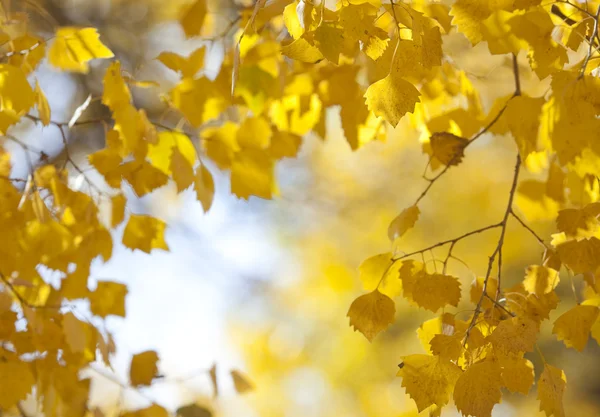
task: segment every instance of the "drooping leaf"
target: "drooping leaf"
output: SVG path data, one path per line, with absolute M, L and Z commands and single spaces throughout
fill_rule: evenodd
M 395 305 L 392 299 L 376 290 L 359 297 L 353 301 L 347 314 L 350 319 L 350 326 L 359 331 L 370 341 L 379 333 L 393 323 L 395 312 Z
M 565 414 L 563 404 L 563 397 L 567 382 L 566 377 L 563 371 L 548 364 L 545 364 L 543 371 L 538 381 L 537 390 L 537 398 L 540 402 L 540 411 L 544 411 L 547 417 L 565 417 Z

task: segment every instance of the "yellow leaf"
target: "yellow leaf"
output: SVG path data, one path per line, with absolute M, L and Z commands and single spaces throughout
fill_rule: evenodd
M 300 2 L 297 0 L 284 7 L 283 16 L 284 22 L 289 34 L 295 39 L 298 39 L 304 32 L 304 14 L 303 12 L 306 7 L 303 1 Z M 303 15 L 299 17 L 299 13 Z
M 581 209 L 575 209 L 573 208 L 561 210 L 558 214 L 556 222 L 558 230 L 565 233 L 569 237 L 587 237 L 585 232 L 597 230 L 600 225 L 598 218 L 600 214 L 600 203 L 595 202 L 587 205 Z
M 111 58 L 115 55 L 106 46 L 101 43 L 96 28 L 60 27 L 55 34 L 55 39 L 49 51 L 48 56 L 49 62 L 54 66 L 64 70 L 83 73 L 87 73 L 89 70 L 88 62 L 93 59 L 106 58 Z
M 17 361 L 2 361 L 0 364 L 0 407 L 7 410 L 17 405 L 19 401 L 24 400 L 31 391 L 35 380 L 28 363 Z
M 549 313 L 557 307 L 559 300 L 558 296 L 554 291 L 541 295 L 531 294 L 526 291 L 522 283 L 505 290 L 507 301 L 507 305 L 510 306 L 511 311 L 518 316 L 530 318 L 537 323 L 549 318 Z
M 457 27 L 459 31 L 465 35 L 473 45 L 477 44 L 483 40 L 482 27 L 483 22 L 491 15 L 492 11 L 489 1 L 471 0 L 457 0 L 452 6 L 450 13 L 453 17 L 452 24 Z
M 587 344 L 589 336 L 592 326 L 598 317 L 600 310 L 598 307 L 591 305 L 579 305 L 562 314 L 555 322 L 552 333 L 557 335 L 558 340 L 562 340 L 567 347 L 572 347 L 581 352 Z
M 395 312 L 395 305 L 392 299 L 376 290 L 359 297 L 352 303 L 347 314 L 350 320 L 350 326 L 359 331 L 370 341 L 379 333 L 393 323 Z
M 318 48 L 307 41 L 306 39 L 301 37 L 287 44 L 282 45 L 281 50 L 282 54 L 291 59 L 307 63 L 316 63 L 325 58 Z
M 271 199 L 274 186 L 274 166 L 273 162 L 267 153 L 259 150 L 247 149 L 236 153 L 231 168 L 231 192 L 241 198 L 247 199 L 252 195 L 266 199 Z
M 231 370 L 230 373 L 233 380 L 234 386 L 237 393 L 242 394 L 254 390 L 254 386 L 249 380 L 247 376 L 237 370 Z
M 136 354 L 132 358 L 129 371 L 130 381 L 133 386 L 151 385 L 152 381 L 156 376 L 158 371 L 157 365 L 158 359 L 158 354 L 154 351 L 149 350 Z
M 585 239 L 577 241 L 575 240 L 568 241 L 560 244 L 556 247 L 557 252 L 562 262 L 572 269 L 575 274 L 577 274 L 595 271 L 600 265 L 600 240 L 594 236 L 589 239 Z
M 513 33 L 509 24 L 509 20 L 513 15 L 512 13 L 504 10 L 498 10 L 494 12 L 481 23 L 479 28 L 483 40 L 487 41 L 490 53 L 495 54 L 506 54 L 510 53 L 517 55 L 520 50 L 526 48 L 527 44 Z
M 263 117 L 251 117 L 244 120 L 240 126 L 239 130 L 237 132 L 237 141 L 240 147 L 245 148 L 252 148 L 265 149 L 269 147 L 272 135 L 272 131 L 269 123 Z
M 512 392 L 518 392 L 527 395 L 534 382 L 534 368 L 532 363 L 527 359 L 520 357 L 511 356 L 509 357 L 500 357 L 500 364 L 502 368 L 502 382 L 505 387 Z
M 120 417 L 169 417 L 169 412 L 164 408 L 156 404 L 152 404 L 151 406 L 141 409 L 133 411 L 130 411 L 120 414 Z
M 195 127 L 202 125 L 207 118 L 206 114 L 208 107 L 207 103 L 213 95 L 213 85 L 210 80 L 205 77 L 201 77 L 196 79 L 186 78 L 181 81 L 171 92 L 171 98 L 173 106 L 180 111 L 190 124 Z
M 482 296 L 483 294 L 483 289 L 485 278 L 481 277 L 477 277 L 471 284 L 470 293 L 470 298 L 471 302 L 477 304 Z M 489 276 L 488 281 L 486 288 L 486 294 L 490 297 L 495 300 L 498 284 L 498 280 Z M 489 309 L 493 307 L 493 302 L 486 297 L 484 297 L 481 304 L 482 308 Z
M 326 22 L 320 25 L 314 32 L 314 42 L 316 47 L 318 48 L 325 58 L 336 65 L 339 65 L 339 55 L 343 52 L 345 44 L 344 35 L 344 31 L 340 27 L 333 23 Z
M 456 383 L 453 396 L 456 407 L 464 416 L 487 417 L 491 417 L 493 406 L 501 401 L 501 369 L 497 362 L 486 360 L 485 361 L 473 364 L 459 377 Z
M 0 64 L 0 95 L 2 98 L 2 105 L 0 109 L 0 134 L 5 134 L 9 126 L 16 123 L 34 104 L 36 99 L 34 92 L 29 83 L 23 71 L 20 69 L 11 65 L 4 64 Z
M 119 194 L 112 197 L 111 200 L 112 205 L 111 206 L 111 227 L 114 228 L 121 224 L 124 219 L 125 214 L 126 198 L 123 194 Z
M 464 149 L 469 142 L 468 139 L 463 138 L 447 132 L 436 132 L 430 137 L 430 142 L 432 153 L 432 157 L 435 158 L 444 165 L 456 166 L 461 162 L 464 155 Z
M 146 162 L 139 162 L 134 160 L 122 166 L 124 172 L 122 176 L 132 187 L 138 197 L 141 197 L 167 184 L 169 178 L 163 172 Z
M 341 9 L 339 19 L 340 24 L 343 29 L 345 39 L 350 39 L 353 43 L 360 42 L 363 52 L 373 60 L 377 60 L 384 52 L 387 46 L 388 38 L 386 31 L 374 25 L 377 14 L 378 8 L 368 4 L 355 5 L 351 4 Z M 441 38 L 440 40 L 440 53 L 441 51 Z
M 537 392 L 538 390 L 537 398 L 540 402 L 540 411 L 544 411 L 547 417 L 565 417 L 565 414 L 562 401 L 567 382 L 566 377 L 563 371 L 545 363 L 543 372 L 539 378 Z
M 85 350 L 87 343 L 84 323 L 77 319 L 74 314 L 69 312 L 63 316 L 62 325 L 65 337 L 65 340 L 72 352 L 82 352 Z
M 159 249 L 170 250 L 164 239 L 164 232 L 166 225 L 163 221 L 147 215 L 135 215 L 131 215 L 125 228 L 122 241 L 125 246 L 133 250 L 138 249 L 146 253 L 150 253 L 152 249 Z
M 383 253 L 369 258 L 362 262 L 359 267 L 359 277 L 365 290 L 372 291 L 376 288 L 384 294 L 390 297 L 398 296 L 401 292 L 401 280 L 398 279 L 398 272 L 402 262 L 392 262 L 392 253 Z
M 128 291 L 126 285 L 120 283 L 104 281 L 99 281 L 96 290 L 90 294 L 89 298 L 90 302 L 90 309 L 93 314 L 101 317 L 105 317 L 109 315 L 113 315 L 125 317 L 125 297 Z
M 51 115 L 51 111 L 48 102 L 44 93 L 41 89 L 38 82 L 36 80 L 36 85 L 34 90 L 36 98 L 36 104 L 39 116 L 44 126 L 48 126 L 50 123 Z
M 102 103 L 108 107 L 114 112 L 121 108 L 130 104 L 132 99 L 130 91 L 121 74 L 121 67 L 119 61 L 115 61 L 109 65 L 105 73 L 103 81 L 104 88 L 102 96 Z
M 555 29 L 555 25 L 547 11 L 541 8 L 533 8 L 524 14 L 515 14 L 508 22 L 511 27 L 513 34 L 527 42 L 530 48 L 530 63 L 532 68 L 540 79 L 543 79 L 549 75 L 563 68 L 564 64 L 568 62 L 568 56 L 565 47 L 559 44 L 553 40 L 552 34 Z
M 177 409 L 175 414 L 179 417 L 212 417 L 212 413 L 209 409 L 199 406 L 195 404 L 191 404 L 189 405 L 183 406 Z
M 439 274 L 422 274 L 416 281 L 412 289 L 412 300 L 419 306 L 434 312 L 447 305 L 457 306 L 461 296 L 459 279 L 455 277 Z
M 45 56 L 46 42 L 42 39 L 29 33 L 27 33 L 10 41 L 11 52 L 17 52 L 8 58 L 8 63 L 20 68 L 27 74 L 32 73 L 38 66 L 41 61 Z M 26 50 L 25 54 L 21 53 Z M 2 39 L 2 43 L 6 42 Z
M 185 159 L 190 166 L 194 167 L 197 157 L 196 150 L 190 138 L 186 135 L 180 132 L 174 131 L 163 131 L 158 134 L 158 139 L 156 144 L 151 144 L 148 149 L 148 156 L 152 165 L 168 175 L 172 175 L 173 171 L 171 170 L 172 160 L 172 155 L 175 149 L 178 149 L 181 158 Z
M 497 351 L 506 354 L 528 352 L 533 351 L 539 329 L 537 324 L 531 319 L 519 317 L 515 317 L 501 321 L 499 325 L 495 328 L 490 337 L 490 340 Z
M 430 344 L 431 346 L 431 352 L 435 355 L 454 361 L 457 361 L 462 352 L 463 348 L 462 344 L 465 334 L 464 332 L 457 332 L 451 335 L 440 334 L 435 335 L 431 340 Z
M 204 64 L 204 59 L 206 50 L 205 47 L 200 47 L 191 53 L 187 58 L 173 52 L 162 52 L 156 59 L 172 70 L 180 73 L 183 78 L 193 78 L 199 70 L 203 68 Z
M 545 102 L 545 98 L 535 98 L 524 96 L 517 96 L 509 101 L 504 115 L 507 124 L 512 134 L 519 149 L 520 155 L 524 161 L 529 154 L 537 150 L 538 132 L 540 124 L 540 119 L 542 107 Z
M 237 141 L 237 134 L 239 129 L 238 125 L 232 122 L 226 122 L 218 128 L 207 128 L 202 133 L 204 148 L 208 157 L 217 164 L 220 169 L 226 169 L 231 167 L 235 153 L 241 149 Z
M 213 201 L 215 191 L 214 180 L 209 170 L 201 163 L 196 170 L 194 181 L 194 188 L 196 192 L 197 199 L 201 204 L 205 213 L 211 208 Z
M 207 9 L 206 0 L 195 0 L 193 4 L 184 9 L 179 21 L 184 30 L 186 37 L 192 37 L 200 34 L 207 14 Z
M 88 155 L 88 159 L 91 165 L 101 174 L 108 185 L 114 188 L 120 188 L 121 184 L 121 173 L 119 170 L 122 160 L 121 156 L 114 150 L 109 148 L 105 148 Z
M 454 389 L 456 382 L 461 374 L 461 370 L 458 366 L 447 359 L 442 358 L 438 356 L 433 356 L 418 354 L 403 357 L 397 376 L 402 377 L 402 385 L 406 390 L 407 394 L 415 401 L 419 412 L 433 405 L 437 405 L 440 408 L 447 404 Z
M 441 316 L 429 320 L 421 324 L 421 326 L 417 330 L 417 334 L 423 348 L 430 354 L 432 354 L 430 342 L 437 334 L 444 334 L 451 335 L 454 331 L 454 318 L 450 313 L 446 313 Z
M 169 168 L 172 173 L 172 177 L 176 184 L 178 192 L 181 192 L 188 188 L 194 181 L 194 170 L 188 159 L 182 154 L 177 146 L 173 146 L 171 154 L 171 159 Z
M 543 266 L 532 265 L 527 268 L 525 278 L 523 282 L 525 289 L 530 293 L 538 295 L 546 294 L 552 291 L 558 284 L 560 280 L 558 272 L 554 269 Z
M 414 111 L 415 104 L 419 102 L 420 93 L 412 84 L 401 77 L 397 69 L 393 67 L 389 75 L 382 79 L 370 85 L 365 93 L 366 103 L 370 111 L 383 118 L 393 126 L 396 127 L 402 117 L 407 113 Z
M 419 208 L 415 205 L 403 210 L 390 224 L 388 228 L 388 235 L 389 239 L 393 241 L 398 238 L 402 237 L 407 231 L 414 227 L 415 224 L 419 217 L 420 212 Z

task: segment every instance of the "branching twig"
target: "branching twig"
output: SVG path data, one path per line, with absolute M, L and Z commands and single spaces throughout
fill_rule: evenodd
M 508 218 L 512 209 L 513 200 L 516 193 L 516 186 L 517 186 L 521 163 L 521 158 L 519 153 L 517 156 L 512 184 L 509 193 L 508 203 L 502 221 L 500 222 L 501 230 L 500 236 L 496 247 L 489 259 L 487 270 L 483 283 L 482 294 L 476 306 L 474 314 L 465 335 L 463 346 L 467 343 L 471 331 L 474 326 L 481 311 L 481 306 L 486 293 L 494 262 L 501 251 L 503 246 L 507 223 Z M 500 287 L 501 278 L 499 274 L 498 279 L 498 289 Z
M 417 254 L 421 254 L 427 251 L 443 246 L 447 244 L 454 244 L 463 239 L 476 234 L 495 228 L 502 226 L 502 222 L 490 225 L 466 233 L 462 235 L 455 238 L 439 242 L 423 249 L 408 253 L 392 259 L 394 262 Z

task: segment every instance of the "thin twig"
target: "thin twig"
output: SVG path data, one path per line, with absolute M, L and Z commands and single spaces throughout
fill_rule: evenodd
M 466 233 L 462 235 L 455 238 L 439 242 L 423 249 L 408 253 L 392 259 L 394 262 L 417 254 L 421 254 L 425 252 L 451 243 L 455 243 L 463 239 L 476 234 L 495 228 L 502 226 L 502 222 L 490 225 Z
M 483 284 L 482 294 L 476 306 L 474 314 L 465 335 L 463 346 L 467 343 L 470 333 L 474 326 L 481 311 L 481 306 L 486 293 L 494 262 L 496 258 L 502 249 L 506 231 L 507 221 L 511 211 L 514 197 L 516 193 L 516 190 L 521 163 L 521 159 L 520 154 L 518 154 L 516 160 L 513 179 L 508 199 L 507 207 L 504 214 L 503 219 L 500 223 L 501 231 L 499 239 L 496 247 L 489 259 L 487 270 Z M 500 288 L 500 275 L 498 278 L 498 288 Z
M 539 235 L 529 226 L 511 209 L 510 213 L 525 229 L 529 231 L 532 236 L 535 237 L 537 241 L 547 249 L 549 249 L 549 247 Z

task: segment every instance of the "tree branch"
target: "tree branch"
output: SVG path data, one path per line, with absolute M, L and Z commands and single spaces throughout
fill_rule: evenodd
M 482 302 L 486 295 L 488 283 L 490 278 L 494 262 L 496 258 L 501 252 L 503 246 L 508 218 L 512 210 L 512 206 L 518 180 L 519 172 L 520 172 L 521 160 L 520 154 L 518 154 L 516 160 L 511 188 L 509 194 L 507 206 L 502 221 L 500 222 L 501 230 L 500 236 L 497 245 L 495 249 L 489 258 L 488 266 L 483 285 L 482 294 L 477 304 L 471 321 L 465 335 L 463 346 L 467 343 L 471 331 L 474 326 L 481 311 Z M 501 277 L 499 273 L 498 278 L 498 290 L 501 286 Z

